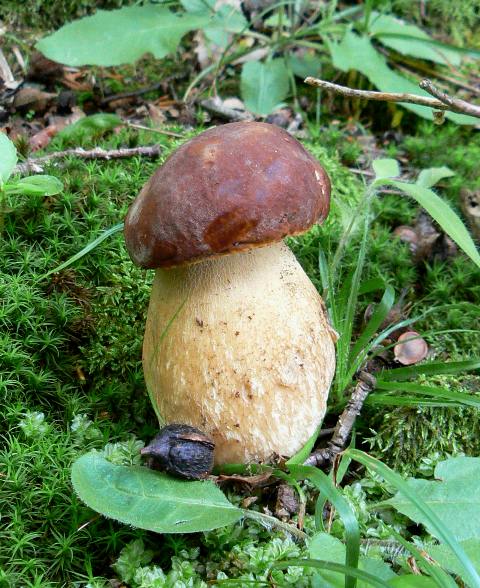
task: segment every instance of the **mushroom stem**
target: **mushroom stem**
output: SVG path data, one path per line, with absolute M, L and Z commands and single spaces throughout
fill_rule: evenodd
M 328 324 L 321 298 L 292 253 L 282 242 L 177 268 L 157 270 L 148 312 L 143 354 L 144 370 L 147 386 L 165 423 L 182 422 L 199 428 L 213 437 L 216 445 L 216 463 L 265 461 L 275 454 L 289 456 L 297 452 L 313 433 L 325 414 L 327 397 L 335 366 L 334 336 Z M 183 305 L 175 320 L 171 320 L 184 300 Z

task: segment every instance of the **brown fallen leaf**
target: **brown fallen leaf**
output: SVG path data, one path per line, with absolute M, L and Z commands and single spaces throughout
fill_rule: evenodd
M 480 190 L 472 190 L 465 188 L 461 188 L 460 194 L 462 210 L 473 234 L 476 239 L 480 240 Z
M 31 55 L 29 61 L 27 73 L 27 79 L 33 81 L 44 83 L 48 85 L 62 77 L 64 72 L 64 66 L 57 62 L 50 60 L 41 53 L 35 50 Z
M 25 85 L 16 92 L 13 101 L 13 106 L 16 110 L 25 111 L 31 110 L 37 113 L 45 112 L 54 99 L 56 98 L 57 94 L 43 91 L 33 86 L 27 86 Z
M 277 491 L 277 495 L 274 512 L 276 517 L 285 521 L 289 520 L 291 516 L 299 512 L 299 502 L 294 488 L 286 484 L 280 484 Z
M 409 248 L 413 255 L 414 261 L 418 264 L 423 262 L 430 263 L 437 261 L 444 261 L 458 254 L 458 249 L 454 242 L 444 233 L 437 228 L 429 215 L 422 210 L 418 215 L 414 226 L 401 225 L 394 230 L 394 234 L 401 240 L 409 244 Z

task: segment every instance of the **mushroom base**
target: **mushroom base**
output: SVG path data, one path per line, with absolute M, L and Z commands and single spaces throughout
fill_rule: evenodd
M 327 322 L 323 301 L 292 253 L 282 242 L 272 245 L 183 267 L 157 270 L 148 313 L 143 351 L 143 366 L 148 389 L 162 424 L 185 423 L 206 431 L 216 442 L 215 459 L 217 464 L 263 462 L 275 455 L 291 456 L 301 448 L 322 421 L 335 366 L 334 333 Z

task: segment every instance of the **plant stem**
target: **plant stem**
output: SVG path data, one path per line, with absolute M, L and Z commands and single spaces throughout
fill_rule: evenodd
M 243 511 L 245 518 L 249 518 L 267 527 L 274 527 L 292 535 L 303 542 L 305 542 L 308 538 L 307 534 L 302 531 L 295 526 L 284 522 L 270 515 L 251 510 L 243 509 Z

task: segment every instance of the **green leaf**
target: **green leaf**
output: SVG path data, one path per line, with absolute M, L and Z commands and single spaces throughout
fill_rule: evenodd
M 208 25 L 204 26 L 203 30 L 207 38 L 216 45 L 226 49 L 230 40 L 230 34 L 235 33 L 239 33 L 248 28 L 248 22 L 242 12 L 235 7 L 229 4 L 224 4 L 217 8 L 217 0 L 181 0 L 181 3 L 187 12 L 201 17 L 208 18 Z
M 439 463 L 435 469 L 435 480 L 411 479 L 406 482 L 407 487 L 434 512 L 450 530 L 454 537 L 459 541 L 470 539 L 480 539 L 480 487 L 479 483 L 480 475 L 480 458 L 468 457 L 456 457 Z M 441 540 L 438 531 L 419 509 L 399 493 L 385 502 L 415 522 L 424 525 L 431 534 Z
M 322 60 L 320 56 L 314 52 L 306 52 L 300 56 L 294 53 L 290 53 L 287 58 L 287 62 L 294 74 L 294 75 L 303 79 L 309 76 L 319 77 L 322 69 Z M 323 48 L 319 43 L 319 49 Z
M 8 193 L 13 194 L 22 194 L 36 196 L 36 195 L 45 196 L 51 196 L 60 193 L 63 189 L 63 185 L 61 181 L 55 177 L 47 175 L 37 175 L 20 179 L 13 183 L 6 184 L 5 188 Z
M 426 188 L 430 188 L 436 184 L 441 180 L 445 178 L 454 176 L 456 174 L 449 167 L 444 166 L 442 167 L 437 167 L 425 169 L 421 171 L 417 179 L 416 184 L 420 185 Z
M 312 482 L 337 510 L 345 527 L 346 541 L 345 565 L 352 569 L 358 568 L 360 545 L 360 534 L 358 522 L 354 513 L 350 505 L 341 493 L 326 474 L 317 468 L 306 466 L 293 465 L 289 468 L 292 474 L 298 478 L 304 479 L 307 478 Z M 345 588 L 355 588 L 355 575 L 347 575 L 345 579 Z
M 369 29 L 369 33 L 380 41 L 384 45 L 404 55 L 408 55 L 446 65 L 454 65 L 458 66 L 461 63 L 462 55 L 453 48 L 444 47 L 440 47 L 432 43 L 434 40 L 428 34 L 418 27 L 412 24 L 407 23 L 393 16 L 372 11 Z
M 403 506 L 416 513 L 432 534 L 441 540 L 444 544 L 448 545 L 461 565 L 472 588 L 480 588 L 480 576 L 475 569 L 472 563 L 458 542 L 454 529 L 446 521 L 438 512 L 431 500 L 427 503 L 422 497 L 427 493 L 419 493 L 413 485 L 418 482 L 429 483 L 424 480 L 403 480 L 401 476 L 380 461 L 361 451 L 349 448 L 343 454 L 362 464 L 369 469 L 382 477 L 399 491 L 395 498 L 385 502 L 388 504 L 397 497 Z M 436 474 L 440 466 L 459 459 L 480 461 L 478 458 L 456 458 L 439 464 L 436 469 Z M 480 519 L 477 515 L 477 524 L 480 524 Z M 476 484 L 478 493 L 480 487 Z M 471 469 L 475 467 L 471 464 Z M 406 516 L 411 516 L 405 512 Z
M 424 548 L 426 552 L 444 568 L 450 572 L 460 576 L 466 581 L 463 570 L 454 556 L 446 546 L 440 544 L 438 545 L 427 546 Z M 480 539 L 470 539 L 460 543 L 465 552 L 471 560 L 477 571 L 480 575 Z
M 386 92 L 403 92 L 429 96 L 426 92 L 420 89 L 417 85 L 398 74 L 389 68 L 384 57 L 375 50 L 368 37 L 355 34 L 351 30 L 347 30 L 341 42 L 337 43 L 327 40 L 327 44 L 332 56 L 333 65 L 342 71 L 356 70 L 364 75 L 380 90 Z M 432 108 L 413 104 L 399 103 L 405 108 L 428 120 L 433 120 Z M 469 116 L 448 112 L 444 115 L 449 119 L 459 124 L 477 125 L 479 120 Z
M 327 533 L 318 533 L 312 537 L 309 546 L 309 554 L 311 558 L 320 560 L 328 554 L 329 561 L 341 564 L 345 562 L 346 549 L 344 544 L 338 539 Z M 381 580 L 387 581 L 396 576 L 389 566 L 381 560 L 367 557 L 361 556 L 359 562 L 359 569 L 364 571 Z M 318 572 L 319 579 L 313 577 L 313 587 L 332 588 L 343 588 L 344 584 L 344 574 L 337 572 L 323 570 Z M 365 588 L 370 585 L 363 580 L 359 580 L 357 584 L 358 588 Z
M 155 57 L 160 59 L 175 51 L 182 37 L 189 31 L 200 28 L 208 23 L 208 18 L 192 14 L 185 15 L 174 13 L 162 6 L 148 3 L 142 6 L 132 6 L 110 11 L 98 10 L 94 15 L 83 18 L 66 25 L 37 43 L 36 48 L 50 59 L 72 66 L 92 65 L 111 66 L 134 62 L 145 54 L 150 53 Z
M 132 526 L 160 533 L 187 533 L 205 531 L 228 525 L 237 521 L 243 516 L 243 511 L 230 503 L 219 489 L 210 481 L 189 482 L 175 479 L 165 474 L 140 466 L 121 466 L 112 464 L 95 452 L 90 452 L 77 459 L 72 466 L 72 482 L 76 493 L 91 508 L 107 517 Z
M 417 184 L 411 184 L 406 182 L 395 180 L 386 180 L 387 183 L 399 189 L 417 201 L 441 227 L 445 232 L 472 260 L 476 265 L 480 267 L 480 255 L 469 232 L 458 215 L 451 209 L 449 205 L 430 189 Z
M 118 126 L 123 124 L 122 118 L 114 114 L 104 113 L 99 113 L 97 114 L 82 118 L 74 123 L 65 127 L 58 135 L 63 138 L 72 138 L 84 135 L 99 135 L 111 130 Z
M 395 159 L 387 158 L 382 159 L 377 159 L 373 161 L 372 166 L 375 173 L 376 179 L 393 178 L 400 176 L 400 168 L 398 163 Z
M 0 185 L 6 182 L 12 173 L 17 163 L 17 152 L 13 143 L 4 132 L 0 132 Z
M 260 62 L 249 62 L 243 65 L 241 76 L 241 95 L 247 109 L 254 113 L 262 115 L 267 115 L 282 105 L 283 100 L 287 97 L 289 89 L 289 79 L 288 72 L 283 59 L 277 58 L 264 63 Z
M 480 369 L 480 359 L 469 360 L 457 362 L 433 362 L 425 364 L 411 366 L 403 368 L 399 368 L 381 371 L 381 379 L 385 381 L 389 381 L 393 380 L 398 381 L 406 380 L 417 377 L 419 375 L 428 375 L 426 376 L 446 374 L 451 375 L 467 371 Z

